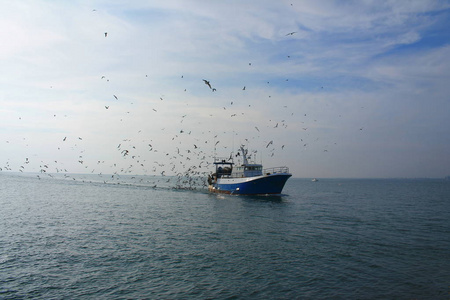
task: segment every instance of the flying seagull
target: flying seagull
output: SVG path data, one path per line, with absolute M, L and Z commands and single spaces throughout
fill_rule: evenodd
M 105 37 L 107 37 L 107 32 L 104 33 Z
M 291 36 L 297 32 L 289 32 L 291 33 L 287 33 L 286 36 L 291 35 Z
M 204 82 L 211 90 L 212 88 L 209 81 L 204 79 L 203 80 Z

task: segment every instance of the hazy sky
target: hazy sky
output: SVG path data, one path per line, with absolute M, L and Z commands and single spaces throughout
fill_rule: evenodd
M 37 171 L 58 172 L 152 174 L 184 172 L 190 168 L 205 172 L 214 155 L 227 156 L 241 144 L 245 144 L 265 167 L 288 166 L 295 177 L 442 177 L 450 174 L 450 1 L 175 1 L 0 1 L 0 166 L 3 171 Z M 214 91 L 202 80 L 208 80 Z

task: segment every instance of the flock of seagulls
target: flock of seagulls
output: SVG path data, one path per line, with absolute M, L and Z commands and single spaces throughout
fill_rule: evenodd
M 207 128 L 202 132 L 194 132 L 188 128 L 180 128 L 178 132 L 166 134 L 172 146 L 169 151 L 165 145 L 158 148 L 153 140 L 140 137 L 145 134 L 141 131 L 133 134 L 134 138 L 139 135 L 140 139 L 132 138 L 125 138 L 119 141 L 116 147 L 118 161 L 113 162 L 98 159 L 93 162 L 91 153 L 86 159 L 86 149 L 79 143 L 84 143 L 83 137 L 79 136 L 75 137 L 65 136 L 61 138 L 62 143 L 71 145 L 67 147 L 62 145 L 58 146 L 58 150 L 69 149 L 76 151 L 76 162 L 85 169 L 86 173 L 97 174 L 98 180 L 106 184 L 123 184 L 127 181 L 122 177 L 126 175 L 133 176 L 137 173 L 156 175 L 154 179 L 131 177 L 137 180 L 137 184 L 145 184 L 155 188 L 162 186 L 169 186 L 182 189 L 194 189 L 207 186 L 205 179 L 211 171 L 213 158 L 216 154 L 218 145 L 227 150 L 229 146 L 221 144 L 220 136 Z M 79 180 L 72 174 L 56 160 L 55 160 L 50 162 L 39 161 L 39 180 L 44 176 L 53 177 L 55 173 L 62 173 L 65 179 Z M 269 156 L 274 156 L 276 151 L 284 150 L 286 145 L 278 145 L 274 138 L 265 142 L 265 148 L 269 152 Z M 25 172 L 32 159 L 26 157 L 21 165 L 16 170 L 7 161 L 0 170 Z M 288 121 L 284 120 L 269 120 L 265 127 L 277 130 L 281 130 L 288 127 Z M 245 112 L 237 112 L 236 100 L 232 100 L 225 109 L 236 109 L 229 114 L 230 119 L 244 116 Z M 217 92 L 217 88 L 213 87 L 210 80 L 202 79 L 203 83 L 213 92 Z M 97 171 L 97 168 L 104 170 L 106 164 L 111 170 L 111 174 L 107 175 Z M 265 129 L 254 125 L 256 137 L 262 134 Z M 179 118 L 180 127 L 185 120 L 190 118 L 185 114 Z M 112 94 L 114 99 L 120 104 L 122 100 L 116 94 Z M 103 105 L 107 111 L 116 104 Z M 300 140 L 305 148 L 309 145 L 304 141 L 304 135 Z M 102 75 L 100 79 L 109 83 L 110 79 Z M 284 36 L 292 36 L 298 32 L 292 31 Z M 242 91 L 249 91 L 244 84 Z M 309 127 L 302 127 L 302 131 L 307 131 Z M 108 37 L 108 33 L 104 31 L 104 38 Z M 251 155 L 256 155 L 258 151 L 253 151 Z M 245 142 L 249 142 L 249 138 L 244 138 Z M 238 157 L 240 153 L 236 153 L 233 157 Z M 154 113 L 158 113 L 157 109 L 153 108 Z M 165 100 L 162 95 L 159 100 Z M 289 116 L 295 118 L 293 113 Z M 168 177 L 168 173 L 174 174 Z M 325 148 L 324 153 L 329 151 Z M 184 80 L 184 75 L 180 76 Z M 162 132 L 166 128 L 161 128 Z M 247 65 L 252 66 L 251 62 Z

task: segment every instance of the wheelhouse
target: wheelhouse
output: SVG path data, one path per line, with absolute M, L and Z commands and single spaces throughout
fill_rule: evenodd
M 262 165 L 258 164 L 247 164 L 245 165 L 237 166 L 233 169 L 232 176 L 233 177 L 249 177 L 258 176 L 262 175 Z

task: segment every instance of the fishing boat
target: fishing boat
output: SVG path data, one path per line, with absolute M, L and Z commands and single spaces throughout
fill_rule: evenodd
M 288 167 L 279 167 L 263 169 L 263 164 L 249 163 L 247 154 L 248 150 L 241 146 L 237 156 L 242 156 L 243 164 L 235 166 L 232 155 L 227 159 L 214 158 L 215 173 L 208 176 L 209 192 L 242 195 L 266 195 L 281 194 L 281 193 L 286 182 L 292 175 L 289 171 Z

